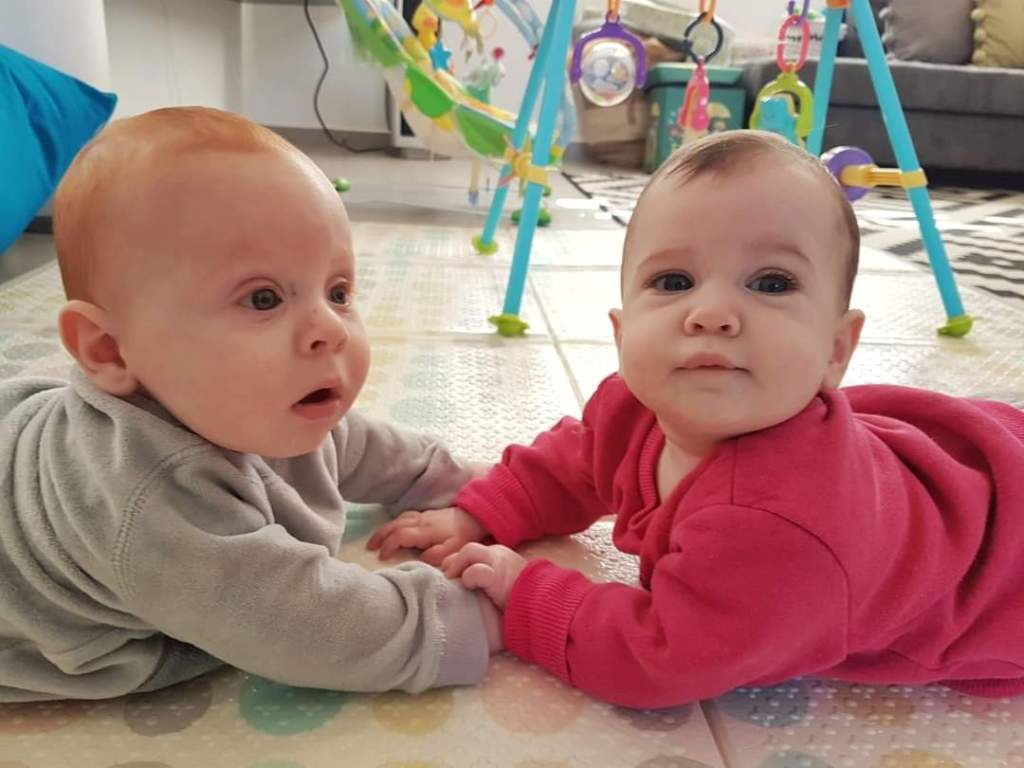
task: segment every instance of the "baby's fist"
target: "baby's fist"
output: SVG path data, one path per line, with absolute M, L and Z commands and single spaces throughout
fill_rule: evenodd
M 493 545 L 487 546 L 477 543 L 468 543 L 457 552 L 446 557 L 441 564 L 441 568 L 449 578 L 459 578 L 467 588 L 483 590 L 499 609 L 504 610 L 512 587 L 527 563 L 526 559 L 514 551 L 502 545 Z

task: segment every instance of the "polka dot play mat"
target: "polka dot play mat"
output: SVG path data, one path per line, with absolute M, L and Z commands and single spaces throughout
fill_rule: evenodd
M 866 687 L 800 679 L 770 688 L 739 689 L 715 700 L 664 711 L 631 711 L 598 702 L 507 656 L 499 656 L 482 686 L 408 694 L 365 695 L 292 688 L 227 668 L 167 690 L 109 701 L 0 705 L 0 768 L 995 768 L 1024 765 L 1024 700 L 977 700 L 940 687 Z M 528 339 L 499 340 L 485 320 L 500 307 L 515 231 L 500 232 L 501 254 L 486 260 L 469 252 L 470 229 L 359 222 L 355 229 L 361 288 L 359 301 L 374 347 L 371 375 L 357 405 L 364 411 L 438 434 L 470 459 L 494 459 L 507 443 L 527 441 L 566 413 L 578 413 L 582 402 L 616 363 L 606 313 L 618 298 L 617 262 L 622 230 L 538 230 L 522 315 L 532 325 Z M 855 304 L 868 310 L 869 322 L 849 375 L 850 382 L 881 381 L 929 386 L 957 393 L 1024 388 L 1024 309 L 964 285 L 964 300 L 979 323 L 965 342 L 937 338 L 934 331 L 942 317 L 930 276 L 885 253 L 864 253 Z M 51 264 L 0 287 L 0 377 L 30 374 L 66 375 L 69 362 L 56 337 L 55 318 L 62 301 L 56 267 Z M 636 581 L 636 562 L 612 548 L 609 523 L 600 523 L 583 535 L 534 543 L 527 550 L 604 580 Z M 341 556 L 372 568 L 379 564 L 363 547 L 370 530 L 382 520 L 378 509 L 353 508 Z

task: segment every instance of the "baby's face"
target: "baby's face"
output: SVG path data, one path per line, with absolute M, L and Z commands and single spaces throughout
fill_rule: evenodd
M 680 183 L 672 178 L 662 179 L 646 193 L 631 225 L 623 269 L 623 307 L 620 315 L 613 314 L 622 375 L 638 399 L 656 413 L 668 436 L 700 435 L 714 441 L 772 426 L 798 413 L 822 388 L 837 387 L 845 367 L 844 353 L 836 343 L 853 323 L 859 329 L 858 313 L 844 311 L 842 293 L 848 245 L 834 200 L 808 170 L 784 166 L 773 160 L 756 158 L 743 170 L 705 175 Z
M 111 315 L 123 360 L 142 388 L 192 430 L 221 447 L 273 457 L 295 456 L 315 449 L 356 398 L 367 376 L 369 352 L 365 331 L 353 302 L 355 264 L 348 218 L 334 188 L 310 165 L 274 153 L 234 154 L 210 153 L 190 156 L 131 191 L 136 202 L 126 199 L 125 225 L 108 238 L 121 274 L 106 276 Z

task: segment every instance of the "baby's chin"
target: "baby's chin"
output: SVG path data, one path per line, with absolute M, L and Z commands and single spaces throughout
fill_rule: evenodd
M 332 425 L 299 435 L 283 436 L 278 434 L 258 435 L 239 435 L 205 432 L 201 429 L 191 429 L 210 444 L 227 451 L 242 454 L 254 454 L 265 458 L 285 460 L 311 453 L 319 449 L 330 432 Z

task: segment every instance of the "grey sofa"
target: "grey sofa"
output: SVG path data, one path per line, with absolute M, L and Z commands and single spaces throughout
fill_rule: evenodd
M 888 61 L 922 167 L 926 170 L 974 171 L 1024 176 L 1024 70 L 979 67 L 892 60 Z M 839 57 L 836 65 L 823 145 L 825 150 L 838 145 L 856 145 L 868 151 L 879 165 L 892 166 L 895 162 L 864 59 Z M 751 106 L 759 89 L 779 74 L 774 58 L 745 63 L 743 79 Z M 800 73 L 801 79 L 813 89 L 816 68 L 814 60 L 809 60 Z

